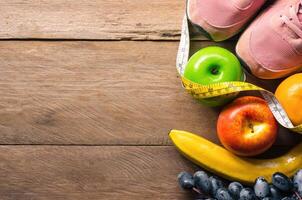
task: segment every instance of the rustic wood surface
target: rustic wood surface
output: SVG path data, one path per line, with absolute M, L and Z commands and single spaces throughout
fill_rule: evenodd
M 192 172 L 197 168 L 183 158 L 171 147 L 117 146 L 98 147 L 96 146 L 2 146 L 0 149 L 0 156 L 1 160 L 0 167 L 0 188 L 1 200 L 14 200 L 18 199 L 29 200 L 64 200 L 121 199 L 192 199 L 190 195 L 180 190 L 177 185 L 176 173 L 184 169 Z
M 180 23 L 184 13 L 185 1 L 169 0 L 154 0 L 152 1 L 140 0 L 52 0 L 1 0 L 0 5 L 0 38 L 38 38 L 61 39 L 115 40 L 144 40 L 148 39 L 163 40 L 177 40 L 180 35 Z
M 168 0 L 143 1 L 139 0 L 81 0 L 77 1 L 65 0 L 48 1 L 44 0 L 1 0 L 0 5 L 0 80 L 0 199 L 6 200 L 101 199 L 193 199 L 190 195 L 180 190 L 177 185 L 176 176 L 182 170 L 194 171 L 197 167 L 179 155 L 169 140 L 168 133 L 171 129 L 181 129 L 197 133 L 219 144 L 215 131 L 215 122 L 220 109 L 213 109 L 202 106 L 190 97 L 181 87 L 179 77 L 174 66 L 184 6 L 184 1 Z M 273 150 L 267 156 L 276 155 L 277 150 L 288 148 L 300 140 L 300 136 L 280 128 L 279 137 Z M 235 44 L 234 40 L 217 44 L 207 41 L 194 42 L 192 47 L 193 51 L 209 45 L 220 45 L 233 51 Z M 248 80 L 273 91 L 279 81 L 262 81 L 248 76 Z

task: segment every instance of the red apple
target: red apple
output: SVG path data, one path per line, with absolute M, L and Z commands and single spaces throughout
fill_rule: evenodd
M 249 96 L 245 96 L 236 99 L 230 104 L 220 113 L 217 124 L 217 130 L 218 136 L 220 140 L 224 147 L 235 154 L 242 156 L 253 156 L 262 153 L 271 147 L 275 140 L 276 139 L 278 126 L 276 121 L 265 100 L 259 97 Z

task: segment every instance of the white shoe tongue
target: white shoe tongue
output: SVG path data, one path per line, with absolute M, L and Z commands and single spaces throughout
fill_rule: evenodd
M 233 2 L 238 8 L 243 9 L 244 9 L 251 5 L 255 0 L 232 0 Z

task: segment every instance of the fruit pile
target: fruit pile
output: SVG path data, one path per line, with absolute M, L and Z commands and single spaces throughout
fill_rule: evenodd
M 276 172 L 281 172 L 287 176 L 292 177 L 296 171 L 302 167 L 302 143 L 299 144 L 286 153 L 278 157 L 268 159 L 254 158 L 248 158 L 237 156 L 226 149 L 200 136 L 189 132 L 176 130 L 173 130 L 168 134 L 173 143 L 177 148 L 178 151 L 188 159 L 210 172 L 228 180 L 241 182 L 249 185 L 253 184 L 256 178 L 260 176 L 265 177 L 268 182 L 272 183 L 272 175 Z
M 276 119 L 284 126 L 290 130 L 302 133 L 302 126 L 293 127 L 290 121 L 295 125 L 302 124 L 302 112 L 297 112 L 297 107 L 302 101 L 302 73 L 295 74 L 284 80 L 278 87 L 275 96 L 272 92 L 261 93 L 265 99 L 257 96 L 243 96 L 236 98 L 237 92 L 252 90 L 264 91 L 255 85 L 244 83 L 244 73 L 236 56 L 227 50 L 220 47 L 206 47 L 196 52 L 189 60 L 184 70 L 184 75 L 182 79 L 184 87 L 193 97 L 206 106 L 224 106 L 218 116 L 216 129 L 219 140 L 224 148 L 212 143 L 201 136 L 183 131 L 173 130 L 168 135 L 179 152 L 196 164 L 218 175 L 231 181 L 238 181 L 250 184 L 259 176 L 263 176 L 271 183 L 271 174 L 277 171 L 281 172 L 288 176 L 292 176 L 295 171 L 302 167 L 302 143 L 293 148 L 289 153 L 273 159 L 269 159 L 241 158 L 255 156 L 261 154 L 270 148 L 274 143 L 277 137 L 278 131 L 278 124 Z M 280 122 L 280 117 L 290 126 L 284 125 L 284 121 Z M 224 158 L 222 161 L 219 156 Z
M 178 177 L 179 183 L 182 188 L 194 191 L 200 195 L 202 199 L 233 200 L 271 200 L 302 200 L 302 143 L 293 148 L 287 153 L 276 158 L 268 159 L 259 159 L 250 157 L 262 154 L 272 146 L 276 140 L 278 133 L 278 122 L 287 129 L 302 134 L 302 112 L 299 112 L 299 106 L 302 102 L 302 73 L 295 74 L 285 79 L 277 88 L 275 94 L 251 83 L 246 83 L 246 76 L 240 62 L 234 53 L 220 47 L 212 46 L 203 48 L 191 56 L 188 62 L 184 62 L 185 54 L 177 60 L 177 66 L 184 88 L 201 104 L 211 107 L 223 107 L 217 119 L 216 130 L 218 138 L 223 147 L 209 141 L 201 136 L 184 131 L 172 130 L 169 135 L 171 140 L 179 152 L 194 163 L 219 176 L 232 182 L 226 187 L 218 177 L 210 176 L 205 171 L 199 171 L 192 175 L 186 172 L 180 173 Z M 236 98 L 240 91 L 260 91 L 263 98 L 256 96 L 243 96 Z M 244 187 L 243 184 L 250 185 L 254 184 L 253 188 Z M 293 179 L 289 178 L 294 175 Z M 301 169 L 295 174 L 298 169 Z
M 214 176 L 209 176 L 206 172 L 202 171 L 197 171 L 193 175 L 187 172 L 181 172 L 178 176 L 178 180 L 179 184 L 182 188 L 186 190 L 193 191 L 197 194 L 196 200 L 205 199 L 212 200 L 210 199 L 225 200 L 259 200 L 257 199 L 266 200 L 301 200 L 302 192 L 302 169 L 300 169 L 295 175 L 292 179 L 281 173 L 277 172 L 272 175 L 272 184 L 269 184 L 267 180 L 262 177 L 258 177 L 255 181 L 253 188 L 248 187 L 244 187 L 242 183 L 237 182 L 233 182 L 229 183 L 227 188 L 220 179 Z

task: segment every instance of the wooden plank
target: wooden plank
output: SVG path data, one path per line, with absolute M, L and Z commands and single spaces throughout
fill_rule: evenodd
M 0 143 L 8 144 L 169 144 L 167 133 L 173 128 L 184 129 L 203 133 L 213 140 L 217 137 L 212 132 L 215 128 L 214 123 L 217 111 L 202 107 L 197 103 L 181 88 L 175 67 L 175 53 L 177 49 L 177 43 L 142 42 L 144 43 L 127 42 L 22 42 L 2 41 L 0 48 Z M 204 120 L 204 113 L 207 113 L 208 120 Z
M 180 35 L 180 27 L 185 5 L 185 1 L 165 0 L 155 0 L 151 1 L 133 0 L 79 0 L 75 1 L 71 0 L 54 0 L 50 1 L 40 0 L 2 0 L 0 3 L 0 38 L 4 39 L 19 38 L 68 39 L 82 39 L 105 40 L 178 40 Z
M 16 146 L 0 146 L 0 192 L 1 200 L 69 200 L 130 199 L 193 199 L 193 195 L 180 189 L 177 182 L 177 174 L 181 171 L 195 172 L 198 168 L 179 154 L 174 147 L 147 146 L 54 146 L 39 146 L 32 145 L 24 146 L 20 145 Z
M 190 97 L 182 88 L 175 67 L 175 53 L 177 49 L 177 43 L 172 42 L 59 42 L 1 41 L 0 51 L 0 144 L 118 144 L 171 145 L 167 133 L 172 129 L 180 129 L 198 133 L 213 141 L 218 143 L 215 125 L 219 110 L 204 107 Z M 279 144 L 292 144 L 298 136 L 281 129 Z M 195 43 L 194 48 L 210 45 L 214 43 Z M 233 48 L 232 43 L 221 43 L 224 47 Z
M 196 167 L 184 158 L 172 147 L 109 147 L 59 146 L 1 146 L 0 149 L 0 192 L 1 200 L 76 200 L 125 199 L 193 199 L 190 194 L 179 189 L 177 182 L 177 174 L 184 169 L 193 172 Z

